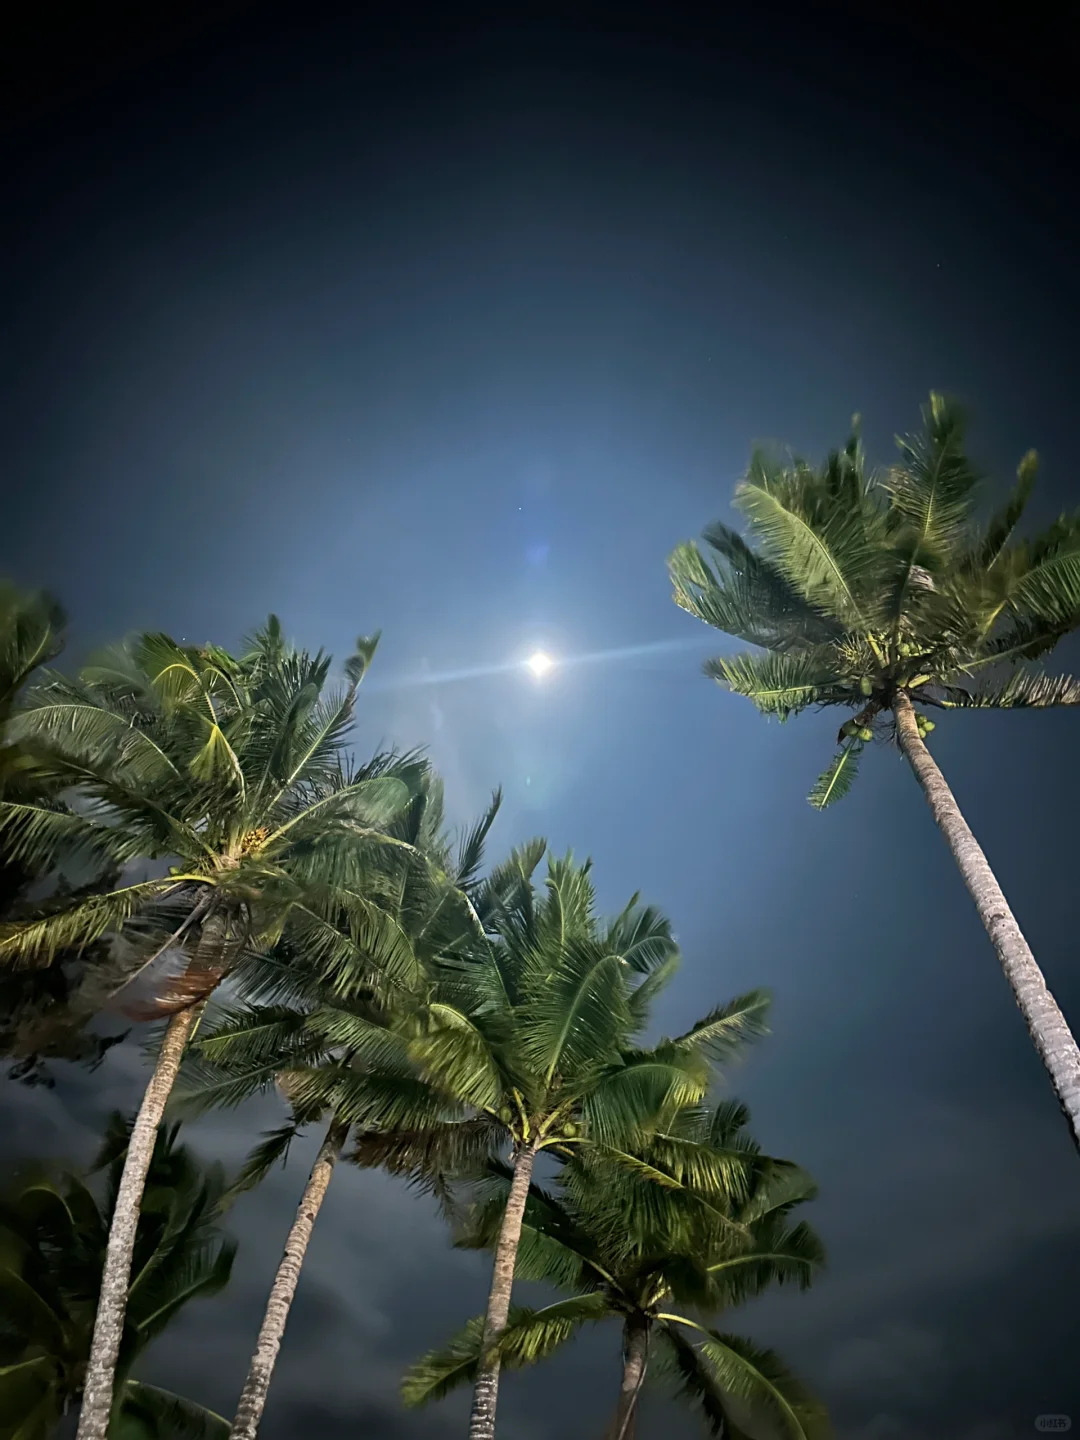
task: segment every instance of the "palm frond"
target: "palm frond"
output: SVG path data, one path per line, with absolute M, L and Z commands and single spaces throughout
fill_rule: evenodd
M 306 1017 L 306 1026 L 313 1036 L 319 1037 L 326 1047 L 345 1052 L 349 1064 L 358 1069 L 370 1067 L 388 1076 L 394 1073 L 409 1075 L 413 1073 L 411 1040 L 390 1024 L 353 1011 L 327 1006 L 314 1011 Z
M 842 502 L 829 504 L 835 487 L 823 485 L 821 478 L 799 464 L 786 470 L 761 453 L 755 455 L 746 479 L 736 488 L 734 503 L 748 519 L 763 554 L 809 604 L 847 627 L 870 628 L 877 618 L 870 579 L 881 555 L 873 533 L 868 499 L 857 476 L 850 476 Z
M 856 776 L 863 745 L 861 741 L 853 740 L 846 743 L 823 774 L 818 778 L 807 799 L 813 808 L 821 810 L 846 796 Z
M 196 1052 L 185 1059 L 184 1066 L 170 1102 L 170 1115 L 193 1118 L 219 1108 L 235 1108 L 256 1095 L 268 1093 L 277 1085 L 282 1066 L 280 1057 L 255 1061 L 246 1066 L 212 1063 Z M 295 1055 L 290 1062 L 296 1064 Z
M 1075 628 L 1080 618 L 1080 514 L 1061 517 L 1041 535 L 1018 545 L 1008 555 L 1007 603 L 1011 612 L 1018 617 L 1041 622 L 1057 628 L 1062 632 Z
M 147 1343 L 163 1331 L 179 1311 L 191 1300 L 202 1297 L 208 1298 L 220 1292 L 229 1281 L 237 1247 L 231 1239 L 216 1238 L 175 1251 L 156 1265 L 152 1271 L 138 1277 L 139 1290 L 133 1286 L 129 1301 L 129 1322 L 136 1324 L 143 1342 Z
M 832 1432 L 824 1409 L 774 1353 L 738 1337 L 705 1330 L 702 1342 L 693 1345 L 680 1330 L 680 1318 L 672 1317 L 658 1331 L 662 1359 L 683 1395 L 698 1405 L 713 1435 L 746 1435 L 752 1421 L 769 1421 L 783 1440 L 830 1440 Z
M 395 1067 L 389 1074 L 370 1069 L 354 1069 L 350 1065 L 325 1063 L 306 1067 L 297 1066 L 278 1072 L 277 1083 L 295 1111 L 308 1117 L 329 1110 L 344 1125 L 355 1126 L 362 1132 L 426 1132 L 441 1126 L 450 1125 L 461 1116 L 461 1109 L 421 1078 L 404 1075 Z
M 227 1440 L 231 1428 L 228 1420 L 207 1408 L 168 1391 L 129 1379 L 124 1385 L 120 1407 L 120 1440 L 127 1440 L 124 1431 L 126 1420 L 133 1419 L 140 1427 L 139 1436 L 149 1433 L 163 1440 Z
M 339 886 L 328 887 L 325 895 L 309 884 L 303 902 L 294 904 L 289 912 L 288 930 L 291 942 L 338 996 L 345 997 L 378 983 L 389 984 L 402 991 L 414 993 L 423 985 L 424 971 L 411 940 L 397 917 L 365 895 Z
M 520 1368 L 546 1358 L 572 1337 L 583 1324 L 606 1318 L 611 1312 L 606 1298 L 597 1293 L 556 1302 L 539 1310 L 526 1307 L 512 1307 L 505 1328 L 498 1341 L 497 1349 L 503 1368 Z M 458 1386 L 474 1380 L 481 1352 L 484 1316 L 476 1316 L 440 1350 L 430 1352 L 407 1371 L 402 1383 L 402 1398 L 408 1407 L 417 1407 L 443 1398 Z
M 527 999 L 522 1008 L 519 1038 L 519 1051 L 533 1071 L 550 1079 L 558 1072 L 567 1075 L 603 1065 L 605 1059 L 616 1060 L 619 1037 L 626 1032 L 630 1021 L 628 999 L 621 957 L 594 941 L 570 938 L 549 956 L 555 967 L 550 971 L 548 951 L 539 951 Z
M 487 809 L 461 839 L 454 869 L 454 884 L 467 892 L 475 887 L 483 860 L 485 843 L 502 804 L 502 790 L 500 786 L 493 792 L 491 801 Z
M 0 716 L 6 718 L 19 692 L 37 669 L 50 663 L 62 648 L 67 618 L 57 601 L 45 592 L 22 592 L 8 582 L 0 582 Z
M 958 708 L 1014 709 L 1080 705 L 1080 681 L 1068 675 L 1050 676 L 1040 672 L 1017 670 L 1005 679 L 997 682 L 986 682 L 976 687 L 967 688 L 955 684 L 942 687 L 948 703 Z
M 54 1353 L 63 1347 L 62 1321 L 44 1297 L 24 1277 L 0 1263 L 0 1295 L 5 1326 L 15 1324 L 21 1334 L 28 1338 L 29 1343 L 46 1348 Z
M 751 549 L 736 531 L 716 521 L 703 532 L 703 538 L 714 554 L 714 564 L 707 561 L 698 547 L 690 542 L 677 547 L 669 558 L 668 569 L 673 585 L 673 598 L 680 607 L 720 631 L 766 649 L 784 651 L 794 642 L 825 645 L 839 633 L 839 624 L 812 607 L 771 563 Z
M 654 1150 L 651 1143 L 634 1151 L 598 1144 L 579 1152 L 564 1170 L 562 1182 L 568 1202 L 609 1267 L 619 1276 L 625 1276 L 628 1261 L 646 1254 L 657 1257 L 658 1264 L 669 1277 L 682 1256 L 705 1253 L 721 1239 L 732 1243 L 745 1241 L 747 1226 L 737 1217 L 733 1190 L 747 1188 L 742 1176 L 753 1158 L 735 1154 L 702 1158 L 683 1179 L 665 1163 L 672 1157 Z
M 243 1067 L 284 1061 L 298 1053 L 307 1053 L 312 1047 L 312 1037 L 307 1016 L 286 1006 L 240 1006 L 220 1003 L 204 1016 L 188 1053 L 203 1055 L 210 1063 Z
M 291 848 L 316 840 L 331 826 L 344 827 L 353 833 L 363 834 L 373 832 L 388 824 L 409 801 L 408 787 L 394 776 L 381 776 L 345 784 L 308 804 L 303 804 L 271 833 L 264 843 L 264 850 L 272 855 L 287 842 Z
M 502 1126 L 486 1117 L 467 1119 L 455 1118 L 446 1112 L 435 1111 L 424 1117 L 425 1123 L 411 1126 L 404 1122 L 381 1129 L 358 1130 L 347 1158 L 362 1168 L 382 1167 L 392 1174 L 405 1177 L 422 1185 L 450 1175 L 464 1177 L 483 1174 L 505 1143 L 506 1133 Z
M 0 837 L 3 841 L 5 857 L 11 862 L 22 864 L 32 873 L 41 874 L 65 862 L 99 867 L 122 863 L 132 857 L 124 835 L 96 824 L 92 819 L 58 803 L 39 800 L 18 802 L 13 800 L 0 801 Z
M 749 1223 L 788 1213 L 795 1206 L 814 1199 L 818 1192 L 817 1184 L 805 1170 L 794 1163 L 770 1159 L 760 1172 L 752 1194 L 740 1211 L 741 1218 Z
M 1039 618 L 1019 618 L 1014 619 L 1003 629 L 981 641 L 972 655 L 958 658 L 945 669 L 945 677 L 973 673 L 990 668 L 1039 659 L 1054 649 L 1070 627 Z
M 884 486 L 891 500 L 891 520 L 903 522 L 903 529 L 897 540 L 903 560 L 895 612 L 903 613 L 905 592 L 916 566 L 936 568 L 962 553 L 969 532 L 979 479 L 964 450 L 964 416 L 958 405 L 935 393 L 923 410 L 923 427 L 920 432 L 898 439 L 901 461 L 890 473 Z
M 647 1153 L 650 1163 L 663 1171 L 696 1196 L 737 1206 L 749 1196 L 754 1180 L 761 1167 L 759 1157 L 754 1151 L 736 1146 L 722 1146 L 689 1140 L 667 1131 L 659 1131 L 650 1137 Z
M 751 1239 L 742 1250 L 714 1261 L 708 1267 L 709 1275 L 721 1290 L 724 1306 L 734 1306 L 760 1294 L 773 1285 L 789 1283 L 805 1290 L 825 1264 L 825 1252 L 822 1243 L 810 1226 L 804 1223 L 789 1227 L 777 1222 L 753 1227 Z
M 258 1187 L 268 1176 L 276 1165 L 286 1165 L 290 1147 L 301 1127 L 295 1119 L 275 1129 L 265 1132 L 262 1139 L 248 1154 L 236 1176 L 223 1197 L 222 1208 L 227 1208 L 242 1194 Z
M 118 931 L 143 906 L 177 889 L 178 883 L 175 877 L 143 881 L 108 892 L 81 896 L 69 905 L 24 921 L 13 921 L 0 926 L 0 962 L 30 965 L 51 963 L 61 951 L 86 949 L 108 932 Z
M 681 955 L 676 951 L 671 954 L 637 986 L 632 990 L 628 1001 L 632 1028 L 632 1032 L 635 1036 L 647 1027 L 653 1003 L 678 972 L 681 962 Z
M 625 1057 L 622 1063 L 613 1067 L 589 1089 L 581 1104 L 581 1112 L 587 1136 L 594 1143 L 623 1145 L 639 1143 L 660 1122 L 661 1118 L 678 1107 L 698 1102 L 706 1091 L 709 1081 L 708 1071 L 694 1063 L 687 1063 L 684 1055 L 657 1047 L 657 1051 L 645 1051 Z
M 402 1380 L 402 1398 L 406 1406 L 414 1408 L 443 1398 L 461 1385 L 472 1381 L 475 1377 L 481 1353 L 485 1316 L 479 1315 L 472 1318 L 460 1332 L 441 1350 L 431 1351 L 409 1368 Z
M 1038 463 L 1036 451 L 1026 452 L 1018 467 L 1016 484 L 1005 505 L 992 517 L 971 558 L 970 567 L 975 574 L 984 575 L 998 564 L 1023 515 L 1032 492 L 1037 474 Z
M 345 672 L 351 685 L 355 690 L 366 673 L 374 658 L 382 632 L 377 631 L 370 635 L 358 637 L 353 654 L 345 663 Z
M 424 1033 L 413 1042 L 412 1053 L 424 1074 L 463 1103 L 484 1110 L 495 1110 L 499 1105 L 508 1087 L 498 1059 L 482 1029 L 460 1010 L 449 1004 L 435 1002 L 428 1008 L 429 1022 Z
M 0 1424 L 4 1425 L 4 1434 L 12 1436 L 12 1440 L 46 1440 L 58 1420 L 61 1407 L 56 1401 L 57 1361 L 50 1355 L 40 1355 L 0 1367 Z
M 837 683 L 836 673 L 816 651 L 787 653 L 744 654 L 707 660 L 703 666 L 705 674 L 736 694 L 749 699 L 761 713 L 785 720 L 813 705 L 824 703 Z
M 599 1280 L 607 1278 L 593 1238 L 583 1231 L 566 1206 L 534 1180 L 528 1193 L 514 1274 L 520 1280 L 546 1283 L 577 1292 L 590 1288 Z M 491 1158 L 485 1171 L 471 1187 L 471 1197 L 459 1215 L 454 1237 L 456 1247 L 468 1249 L 494 1249 L 499 1236 L 512 1179 L 511 1167 Z
M 512 850 L 507 860 L 495 866 L 486 880 L 479 886 L 474 898 L 475 907 L 485 925 L 491 926 L 498 920 L 511 916 L 527 930 L 531 928 L 533 905 L 532 878 L 547 850 L 547 841 L 541 837 L 536 837 Z
M 549 936 L 556 945 L 565 945 L 592 936 L 595 893 L 591 878 L 591 861 L 587 860 L 582 864 L 575 863 L 573 855 L 569 853 L 562 857 L 550 856 L 545 886 L 546 894 L 540 913 L 539 924 L 544 935 Z
M 171 783 L 179 778 L 179 771 L 175 762 L 147 728 L 133 723 L 133 717 L 105 704 L 86 685 L 57 677 L 47 685 L 30 693 L 26 707 L 11 720 L 9 733 L 12 739 L 37 742 L 86 761 L 94 761 L 107 754 L 111 765 L 128 778 L 141 777 L 142 783 Z
M 679 952 L 670 921 L 656 906 L 638 904 L 636 895 L 609 926 L 603 942 L 609 949 L 618 954 L 630 969 L 643 976 L 649 976 L 667 964 Z
M 727 1098 L 716 1101 L 706 1118 L 705 1138 L 711 1143 L 722 1146 L 730 1146 L 743 1139 L 743 1133 L 750 1120 L 750 1114 L 746 1104 L 734 1098 Z
M 715 1063 L 723 1062 L 733 1055 L 746 1043 L 768 1034 L 767 1019 L 772 999 L 769 991 L 758 988 L 715 1008 L 683 1034 L 676 1037 L 671 1043 L 681 1050 L 693 1051 L 706 1055 Z

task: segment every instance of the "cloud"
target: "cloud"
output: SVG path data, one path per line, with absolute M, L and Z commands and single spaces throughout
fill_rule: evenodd
M 823 1368 L 822 1383 L 834 1390 L 889 1394 L 895 1400 L 918 1399 L 930 1394 L 950 1370 L 949 1342 L 941 1333 L 902 1324 L 885 1324 L 876 1333 L 843 1340 L 832 1352 Z

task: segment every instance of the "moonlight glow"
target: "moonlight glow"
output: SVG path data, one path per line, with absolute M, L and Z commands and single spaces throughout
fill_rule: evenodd
M 526 663 L 529 668 L 537 679 L 543 678 L 554 666 L 554 661 L 549 655 L 542 651 L 537 651 L 530 656 Z

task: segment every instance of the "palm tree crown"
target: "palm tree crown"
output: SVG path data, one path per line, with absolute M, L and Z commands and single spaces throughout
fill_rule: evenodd
M 646 1363 L 659 1368 L 700 1409 L 712 1433 L 738 1438 L 744 1413 L 773 1424 L 777 1435 L 803 1440 L 828 1434 L 823 1411 L 775 1354 L 739 1338 L 705 1328 L 698 1320 L 732 1308 L 778 1282 L 809 1286 L 824 1257 L 819 1240 L 805 1223 L 790 1224 L 790 1210 L 815 1194 L 812 1182 L 794 1166 L 766 1158 L 744 1132 L 749 1114 L 734 1101 L 710 1107 L 689 1106 L 673 1114 L 631 1158 L 582 1151 L 565 1160 L 550 1190 L 534 1183 L 527 1199 L 517 1269 L 519 1279 L 549 1283 L 569 1296 L 540 1309 L 514 1308 L 499 1345 L 503 1364 L 517 1367 L 545 1358 L 588 1323 L 615 1318 L 623 1328 L 625 1361 L 638 1351 L 640 1363 L 624 1384 L 613 1432 L 617 1440 L 630 1437 Z M 476 1318 L 444 1349 L 426 1356 L 407 1374 L 403 1388 L 407 1404 L 422 1405 L 473 1377 L 478 1359 L 483 1317 Z M 458 1245 L 489 1249 L 495 1242 L 509 1187 L 507 1174 L 495 1170 L 477 1188 L 457 1232 Z M 747 1162 L 745 1169 L 728 1167 L 733 1155 Z
M 464 1115 L 464 1108 L 419 1075 L 412 1048 L 428 1002 L 436 963 L 483 940 L 482 922 L 468 897 L 480 894 L 475 872 L 501 799 L 497 791 L 482 819 L 463 836 L 456 855 L 443 827 L 442 784 L 426 762 L 416 761 L 412 799 L 383 832 L 395 845 L 368 849 L 357 872 L 357 888 L 367 903 L 368 954 L 346 944 L 313 948 L 287 931 L 269 952 L 243 960 L 234 973 L 242 999 L 216 1004 L 205 1016 L 181 1074 L 177 1104 L 185 1116 L 240 1104 L 256 1094 L 278 1089 L 290 1106 L 290 1119 L 253 1152 L 242 1175 L 245 1184 L 257 1184 L 269 1167 L 284 1157 L 297 1130 L 325 1115 L 338 1116 L 346 1131 L 355 1123 L 386 1130 Z M 345 938 L 349 936 L 350 916 L 345 908 L 336 918 Z M 381 982 L 386 968 L 401 980 L 388 990 Z M 374 970 L 369 952 L 393 958 Z
M 1004 506 L 983 524 L 976 517 L 980 478 L 964 450 L 964 418 L 956 405 L 935 394 L 925 409 L 923 432 L 900 441 L 900 461 L 885 473 L 867 473 L 857 436 L 819 468 L 758 452 L 734 497 L 749 526 L 749 542 L 727 525 L 714 523 L 704 533 L 708 555 L 691 542 L 677 548 L 668 562 L 677 603 L 689 613 L 761 650 L 708 661 L 707 673 L 733 692 L 747 697 L 765 714 L 786 718 L 815 705 L 835 705 L 855 712 L 840 731 L 840 752 L 812 790 L 810 802 L 820 808 L 843 796 L 851 785 L 862 749 L 902 696 L 932 709 L 1037 707 L 1080 703 L 1080 682 L 1028 668 L 1080 624 L 1080 514 L 1062 517 L 1037 538 L 1016 537 L 1037 471 L 1033 452 L 1021 461 L 1016 486 Z M 924 734 L 934 727 L 923 714 L 918 723 Z
M 48 964 L 62 948 L 88 945 L 106 933 L 123 934 L 128 944 L 117 951 L 116 984 L 139 974 L 151 983 L 150 1013 L 169 1013 L 209 992 L 237 956 L 278 936 L 285 921 L 314 950 L 346 944 L 326 918 L 344 911 L 353 921 L 352 939 L 362 942 L 369 905 L 351 886 L 360 848 L 408 802 L 408 788 L 387 756 L 356 769 L 345 758 L 357 684 L 373 652 L 374 641 L 362 641 L 346 668 L 346 688 L 328 692 L 329 657 L 290 649 L 273 619 L 240 661 L 213 647 L 180 647 L 164 635 L 147 635 L 86 667 L 77 681 L 55 675 L 32 691 L 9 731 L 35 746 L 43 773 L 74 797 L 70 804 L 0 802 L 0 831 L 11 854 L 38 867 L 64 859 L 109 866 L 148 865 L 158 872 L 0 929 L 0 958 L 24 964 Z
M 493 1156 L 506 1147 L 533 1152 L 617 1143 L 640 1133 L 670 1104 L 699 1100 L 708 1084 L 711 1059 L 731 1054 L 745 1040 L 763 1032 L 769 997 L 758 990 L 714 1010 L 684 1034 L 645 1048 L 640 1042 L 652 1001 L 677 970 L 679 955 L 669 922 L 655 907 L 640 905 L 636 895 L 615 919 L 603 922 L 596 914 L 590 863 L 551 856 L 542 892 L 533 876 L 547 849 L 539 839 L 519 849 L 475 890 L 473 908 L 484 929 L 468 943 L 434 955 L 432 992 L 410 1050 L 421 1075 L 473 1117 L 461 1124 L 473 1133 L 481 1126 Z M 398 1132 L 361 1137 L 357 1156 L 411 1173 L 451 1168 L 455 1130 L 441 1127 L 430 1134 Z
M 128 1140 L 128 1126 L 120 1115 L 112 1115 L 95 1168 L 108 1172 L 103 1203 L 74 1172 L 38 1176 L 19 1185 L 0 1208 L 0 1291 L 4 1318 L 0 1325 L 0 1428 L 25 1440 L 43 1439 L 81 1396 L 112 1205 Z M 224 1421 L 192 1403 L 129 1378 L 134 1362 L 189 1301 L 217 1293 L 229 1280 L 236 1245 L 220 1229 L 225 1180 L 218 1167 L 201 1167 L 173 1130 L 159 1132 L 137 1234 L 121 1357 L 120 1404 L 113 1425 L 117 1433 L 172 1434 L 219 1436 L 228 1431 Z

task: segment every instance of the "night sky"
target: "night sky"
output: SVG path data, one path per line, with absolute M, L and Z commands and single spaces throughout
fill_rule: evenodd
M 358 746 L 427 744 L 446 779 L 451 818 L 467 821 L 500 781 L 507 793 L 491 852 L 538 834 L 594 858 L 603 906 L 614 910 L 636 889 L 673 916 L 686 959 L 659 1019 L 670 1030 L 751 985 L 775 989 L 773 1033 L 730 1078 L 766 1146 L 809 1167 L 823 1190 L 810 1215 L 830 1247 L 830 1269 L 809 1295 L 781 1293 L 729 1322 L 782 1351 L 829 1402 L 841 1440 L 1020 1440 L 1043 1412 L 1080 1414 L 1075 1295 L 1080 1281 L 1080 1166 L 989 945 L 916 785 L 894 749 L 875 750 L 848 800 L 822 817 L 803 798 L 832 753 L 835 713 L 774 725 L 700 677 L 701 661 L 727 644 L 671 605 L 664 561 L 672 546 L 722 516 L 755 439 L 783 439 L 816 458 L 861 411 L 869 450 L 883 462 L 932 386 L 968 401 L 975 455 L 1002 486 L 1029 445 L 1044 459 L 1036 518 L 1075 504 L 1076 306 L 1074 37 L 1026 6 L 1023 31 L 973 34 L 925 7 L 867 20 L 871 8 L 714 19 L 553 5 L 366 25 L 235 4 L 62 30 L 56 19 L 8 43 L 4 64 L 0 573 L 55 589 L 74 617 L 69 658 L 140 626 L 229 645 L 273 609 L 296 639 L 346 655 L 356 633 L 383 628 L 382 647 L 361 701 Z M 401 1368 L 483 1305 L 486 1260 L 452 1251 L 433 1209 L 385 1178 L 340 1171 L 319 1221 L 261 1431 L 267 1440 L 310 1434 L 399 1440 L 462 1435 L 468 1397 L 408 1415 L 395 1397 Z M 1075 935 L 1076 716 L 959 716 L 939 724 L 932 745 L 1066 1012 L 1080 1024 Z M 151 1354 L 144 1375 L 231 1414 L 311 1149 L 234 1212 L 241 1248 L 232 1288 L 190 1312 Z M 503 1387 L 499 1429 L 511 1440 L 598 1436 L 616 1397 L 619 1336 L 605 1329 Z M 54 1092 L 3 1088 L 5 1152 L 88 1155 L 102 1114 L 135 1103 L 146 1069 L 134 1044 L 90 1077 L 67 1072 Z M 191 1129 L 200 1151 L 234 1161 L 278 1112 L 271 1101 Z M 518 669 L 422 684 L 406 682 L 513 662 L 539 644 L 559 657 L 653 648 L 570 666 L 538 686 Z M 650 1400 L 642 1435 L 699 1433 L 673 1404 Z

